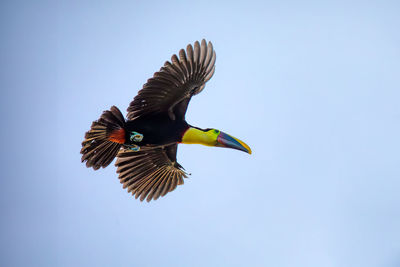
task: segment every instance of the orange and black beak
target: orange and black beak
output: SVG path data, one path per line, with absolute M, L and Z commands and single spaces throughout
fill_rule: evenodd
M 217 138 L 217 144 L 214 146 L 221 147 L 231 148 L 243 151 L 248 153 L 251 154 L 252 152 L 250 148 L 247 144 L 240 140 L 225 133 L 221 131 Z

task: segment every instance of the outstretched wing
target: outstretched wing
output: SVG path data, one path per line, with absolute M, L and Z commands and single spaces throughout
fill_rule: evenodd
M 189 44 L 185 50 L 181 49 L 179 52 L 179 58 L 174 54 L 171 58 L 171 62 L 167 61 L 161 69 L 150 78 L 130 104 L 128 108 L 128 119 L 132 120 L 138 117 L 167 111 L 171 119 L 180 118 L 184 118 L 189 101 L 192 96 L 202 91 L 206 83 L 212 76 L 214 72 L 216 55 L 211 42 L 207 43 L 203 38 L 201 45 L 197 40 L 194 44 L 194 48 Z
M 137 152 L 126 150 L 121 150 L 117 156 L 116 166 L 120 181 L 127 190 L 138 199 L 139 195 L 142 202 L 146 197 L 148 202 L 153 199 L 155 200 L 174 190 L 179 185 L 183 184 L 184 182 L 183 178 L 187 178 L 187 175 L 180 164 L 176 162 L 177 143 L 163 148 L 144 149 Z

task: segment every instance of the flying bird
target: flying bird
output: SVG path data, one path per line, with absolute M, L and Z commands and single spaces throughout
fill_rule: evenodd
M 212 43 L 203 39 L 201 45 L 197 40 L 192 47 L 190 43 L 185 50 L 181 49 L 178 56 L 174 54 L 168 62 L 147 81 L 130 104 L 127 110 L 127 119 L 125 119 L 120 110 L 114 106 L 109 110 L 103 112 L 100 118 L 92 123 L 90 130 L 86 132 L 81 151 L 82 157 L 82 162 L 86 162 L 86 167 L 91 167 L 95 170 L 108 166 L 117 156 L 116 165 L 120 181 L 127 190 L 141 200 L 155 200 L 173 190 L 184 182 L 183 178 L 187 178 L 187 174 L 176 158 L 178 144 L 196 144 L 237 149 L 251 154 L 251 148 L 242 141 L 219 130 L 210 128 L 202 129 L 188 124 L 185 119 L 185 114 L 191 97 L 201 92 L 214 73 L 216 56 Z

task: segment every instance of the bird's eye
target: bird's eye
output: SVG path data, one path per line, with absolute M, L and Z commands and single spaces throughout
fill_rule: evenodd
M 220 131 L 215 129 L 214 128 L 214 133 L 218 134 Z

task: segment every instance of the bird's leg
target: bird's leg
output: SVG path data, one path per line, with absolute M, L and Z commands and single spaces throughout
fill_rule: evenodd
M 140 151 L 140 147 L 137 145 L 134 144 L 130 145 L 125 145 L 126 148 L 135 152 L 136 152 Z
M 133 131 L 132 131 L 130 135 L 130 141 L 134 142 L 138 142 L 137 143 L 142 141 L 143 139 L 143 135 L 137 132 Z

